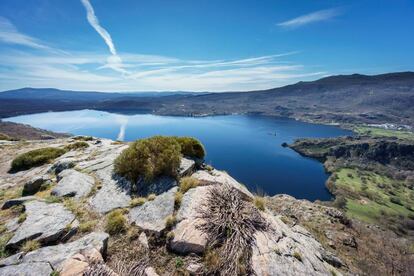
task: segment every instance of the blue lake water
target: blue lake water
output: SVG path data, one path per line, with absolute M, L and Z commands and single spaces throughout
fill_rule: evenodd
M 66 132 L 78 135 L 90 135 L 98 137 L 131 141 L 141 138 L 159 135 L 193 136 L 199 139 L 204 144 L 207 151 L 206 162 L 218 169 L 226 171 L 239 181 L 249 187 L 251 191 L 261 191 L 270 196 L 281 193 L 289 194 L 297 198 L 312 200 L 329 200 L 331 196 L 325 186 L 325 182 L 328 176 L 319 162 L 302 156 L 290 149 L 281 147 L 282 142 L 291 143 L 295 138 L 310 137 L 331 137 L 347 135 L 353 135 L 350 131 L 331 126 L 306 123 L 288 119 L 258 116 L 248 116 L 242 115 L 203 117 L 174 117 L 143 114 L 135 115 L 123 115 L 91 110 L 79 110 L 81 111 L 53 112 L 21 116 L 4 119 L 8 121 L 22 123 L 57 132 Z

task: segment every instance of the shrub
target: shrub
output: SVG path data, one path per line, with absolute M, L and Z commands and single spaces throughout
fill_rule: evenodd
M 89 144 L 83 141 L 79 141 L 65 146 L 66 151 L 75 150 L 84 149 L 90 146 L 89 145 Z
M 92 220 L 90 221 L 84 222 L 79 224 L 79 230 L 81 233 L 90 232 L 92 231 L 97 224 L 97 220 Z
M 203 159 L 205 155 L 205 151 L 204 147 L 199 140 L 196 139 L 191 137 L 175 137 L 176 141 L 180 144 L 181 149 L 181 153 L 186 156 L 190 157 Z
M 11 137 L 5 134 L 1 133 L 0 134 L 0 140 L 7 140 L 7 141 L 11 140 Z
M 167 217 L 166 222 L 166 228 L 170 228 L 174 226 L 176 223 L 176 217 L 173 215 L 171 215 Z
M 21 213 L 18 218 L 18 221 L 16 222 L 20 223 L 24 222 L 26 220 L 27 216 L 27 214 L 25 213 Z
M 50 147 L 42 148 L 30 151 L 22 154 L 16 157 L 12 162 L 10 172 L 16 172 L 29 169 L 33 167 L 40 166 L 53 160 L 58 157 L 62 155 L 66 152 L 64 149 Z
M 264 211 L 265 209 L 265 199 L 263 197 L 259 196 L 255 196 L 254 200 L 254 204 L 259 210 Z
M 176 268 L 180 268 L 184 266 L 184 262 L 182 258 L 181 257 L 177 257 L 175 260 L 175 264 Z
M 40 243 L 38 241 L 34 240 L 28 240 L 22 245 L 21 250 L 26 253 L 32 251 L 33 251 L 40 248 Z
M 156 198 L 156 194 L 152 193 L 153 194 L 149 194 L 147 197 L 148 201 L 151 201 L 155 199 Z
M 134 207 L 143 205 L 147 200 L 148 199 L 141 197 L 137 197 L 139 198 L 135 198 L 131 200 L 129 205 L 130 205 L 131 208 Z
M 302 262 L 302 257 L 300 253 L 296 251 L 293 253 L 293 257 Z
M 344 196 L 340 195 L 338 196 L 337 196 L 333 204 L 336 208 L 341 209 L 345 209 L 347 202 L 346 198 Z
M 124 232 L 127 228 L 127 222 L 121 210 L 114 210 L 107 215 L 107 220 L 105 229 L 109 234 L 113 235 L 118 234 Z
M 175 207 L 178 208 L 181 204 L 183 196 L 184 195 L 180 192 L 176 192 L 175 195 Z
M 77 136 L 72 138 L 75 140 L 82 141 L 92 141 L 93 139 L 93 137 L 89 136 Z
M 393 196 L 391 197 L 390 198 L 390 202 L 395 203 L 393 204 L 403 205 L 400 198 Z
M 181 153 L 180 152 L 180 146 L 174 137 L 157 136 L 149 138 L 135 141 L 125 150 L 118 157 L 115 161 L 114 168 L 115 172 L 120 175 L 135 183 L 142 178 L 145 183 L 160 175 L 166 175 L 175 177 L 180 164 Z
M 197 187 L 199 184 L 199 180 L 195 178 L 191 177 L 183 177 L 180 181 L 180 192 L 184 194 L 185 193 L 190 189 L 193 188 Z

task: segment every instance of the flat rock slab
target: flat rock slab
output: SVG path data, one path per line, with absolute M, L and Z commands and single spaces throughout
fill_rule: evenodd
M 93 232 L 75 241 L 69 243 L 52 246 L 44 247 L 34 251 L 30 252 L 25 255 L 19 253 L 0 261 L 0 266 L 5 266 L 7 267 L 19 264 L 31 264 L 41 262 L 48 262 L 54 270 L 60 270 L 64 261 L 76 254 L 93 249 L 98 250 L 102 256 L 106 255 L 107 244 L 109 236 L 107 233 L 101 232 Z M 29 274 L 33 276 L 38 274 Z
M 166 218 L 173 214 L 174 210 L 174 202 L 175 194 L 178 190 L 176 186 L 168 191 L 162 194 L 157 196 L 154 200 L 148 201 L 142 205 L 132 208 L 129 213 L 129 221 L 134 223 L 139 227 L 145 230 L 154 232 L 158 234 L 166 228 Z
M 69 158 L 64 158 L 59 160 L 55 162 L 49 170 L 49 172 L 53 172 L 56 174 L 58 174 L 64 170 L 72 168 L 76 165 L 76 159 L 68 157 Z
M 185 176 L 191 174 L 195 168 L 195 162 L 194 160 L 183 157 L 182 157 L 180 162 L 179 173 L 180 176 Z
M 124 179 L 113 174 L 113 165 L 110 166 L 96 172 L 96 175 L 102 183 L 102 187 L 89 201 L 92 207 L 98 212 L 102 214 L 110 211 L 114 209 L 119 208 L 128 207 L 131 199 L 130 194 L 130 186 L 129 182 Z
M 226 184 L 231 186 L 238 190 L 247 197 L 252 198 L 254 197 L 252 193 L 244 186 L 238 182 L 236 180 L 226 173 L 215 169 L 211 171 L 200 170 L 195 172 L 192 176 L 193 177 L 201 181 L 201 182 L 215 184 L 215 183 L 222 184 Z
M 12 207 L 17 205 L 21 205 L 25 203 L 26 202 L 33 200 L 36 200 L 36 197 L 34 196 L 23 196 L 25 197 L 16 198 L 5 201 L 1 208 L 2 209 L 8 209 Z
M 331 275 L 335 269 L 323 260 L 323 256 L 324 250 L 320 244 L 303 228 L 292 228 L 283 223 L 279 217 L 275 217 L 267 213 L 262 213 L 269 224 L 272 230 L 268 232 L 256 232 L 255 236 L 256 246 L 253 246 L 252 261 L 252 267 L 256 275 Z
M 9 241 L 6 246 L 9 248 L 15 248 L 27 240 L 37 240 L 43 243 L 50 243 L 59 240 L 72 224 L 75 225 L 76 223 L 75 215 L 68 210 L 60 203 L 49 204 L 39 201 L 29 201 L 24 204 L 27 217 L 25 221 L 19 226 L 14 235 Z
M 92 189 L 94 185 L 94 178 L 88 175 L 77 171 L 73 169 L 68 169 L 59 173 L 58 177 L 59 181 L 55 188 L 51 191 L 51 195 L 60 196 L 80 198 L 88 195 Z
M 25 263 L 16 265 L 12 265 L 0 268 L 0 275 L 5 276 L 35 276 L 33 275 L 40 276 L 50 276 L 53 271 L 53 270 L 51 266 L 48 262 L 36 262 L 34 263 Z

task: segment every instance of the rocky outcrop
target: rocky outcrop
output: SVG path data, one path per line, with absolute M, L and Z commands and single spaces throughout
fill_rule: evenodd
M 130 194 L 130 185 L 128 181 L 124 179 L 113 174 L 113 165 L 107 167 L 96 172 L 97 179 L 103 184 L 101 188 L 90 200 L 91 205 L 97 212 L 102 213 L 106 213 L 114 209 L 119 208 L 128 207 L 131 199 Z
M 225 172 L 216 170 L 216 169 L 211 170 L 213 171 L 199 170 L 197 171 L 191 176 L 199 180 L 203 184 L 213 184 L 217 183 L 230 185 L 231 186 L 235 188 L 241 192 L 246 196 L 252 198 L 254 197 L 252 193 L 244 186 L 238 182 L 233 178 Z
M 7 267 L 22 264 L 29 264 L 45 262 L 49 263 L 54 270 L 61 271 L 63 267 L 64 262 L 78 253 L 87 252 L 95 248 L 102 256 L 106 255 L 107 244 L 109 236 L 108 234 L 101 232 L 93 232 L 75 241 L 69 243 L 52 246 L 44 247 L 26 254 L 19 253 L 11 256 L 1 261 L 0 262 L 0 267 L 3 266 Z
M 89 194 L 94 184 L 94 178 L 86 174 L 77 171 L 72 169 L 68 169 L 59 173 L 58 177 L 59 181 L 55 188 L 53 188 L 51 194 L 56 196 L 81 198 Z
M 25 240 L 36 240 L 44 244 L 57 241 L 65 235 L 71 233 L 77 226 L 77 222 L 74 215 L 69 211 L 60 203 L 49 204 L 39 201 L 29 201 L 24 204 L 27 217 L 25 221 L 21 224 L 7 244 L 7 248 L 15 248 L 22 244 Z
M 132 208 L 129 213 L 129 221 L 146 231 L 154 232 L 160 234 L 166 227 L 166 221 L 169 216 L 173 215 L 174 209 L 174 197 L 177 190 L 176 186 L 168 191 L 162 194 L 157 196 L 154 200 L 148 201 L 142 205 Z
M 12 265 L 4 267 L 0 267 L 0 275 L 5 276 L 34 276 L 32 275 L 41 276 L 50 276 L 53 271 L 52 267 L 51 266 L 48 262 L 37 262 L 33 263 L 25 263 L 16 265 Z
M 196 228 L 203 221 L 197 217 L 199 210 L 205 201 L 211 187 L 212 186 L 202 186 L 200 187 L 192 188 L 184 194 L 180 207 L 177 213 L 177 219 L 178 223 L 173 230 L 174 236 L 170 243 L 170 248 L 174 251 L 183 254 L 193 253 L 200 254 L 204 252 L 207 243 L 207 239 L 206 235 Z
M 149 195 L 149 194 L 153 194 L 158 195 L 168 191 L 169 190 L 174 187 L 177 186 L 177 182 L 174 178 L 166 176 L 162 176 L 155 179 L 148 183 L 142 184 L 143 185 L 138 184 L 138 194 L 145 197 Z
M 183 157 L 182 157 L 180 162 L 179 173 L 180 176 L 185 176 L 190 174 L 194 171 L 195 167 L 195 163 L 196 164 L 194 160 Z
M 322 259 L 324 250 L 320 244 L 304 229 L 300 227 L 290 228 L 278 218 L 266 213 L 262 213 L 270 224 L 271 230 L 269 233 L 259 232 L 255 233 L 256 246 L 253 247 L 252 262 L 253 271 L 258 275 L 331 275 L 331 271 L 335 271 L 335 269 Z
M 50 167 L 49 172 L 54 172 L 52 173 L 58 174 L 64 170 L 72 168 L 76 165 L 76 159 L 67 157 L 69 158 L 64 158 L 59 160 L 55 162 L 51 168 Z

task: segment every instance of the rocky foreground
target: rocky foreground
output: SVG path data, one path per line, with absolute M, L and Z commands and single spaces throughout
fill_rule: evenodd
M 291 223 L 285 219 L 286 214 L 279 208 L 272 207 L 256 208 L 253 203 L 256 197 L 229 175 L 186 158 L 182 159 L 179 173 L 181 177 L 188 176 L 198 180 L 198 186 L 185 191 L 177 204 L 178 183 L 175 179 L 166 177 L 157 179 L 141 194 L 137 195 L 131 192 L 128 181 L 113 174 L 114 159 L 129 145 L 105 139 L 94 139 L 87 141 L 88 147 L 67 152 L 52 163 L 12 174 L 8 173 L 11 162 L 16 155 L 29 150 L 48 146 L 61 147 L 74 141 L 70 138 L 48 141 L 10 142 L 1 145 L 0 168 L 1 209 L 0 224 L 1 246 L 0 275 L 190 275 L 205 275 L 216 262 L 212 253 L 212 238 L 204 229 L 208 228 L 208 217 L 221 216 L 205 210 L 214 210 L 209 201 L 214 193 L 222 194 L 228 192 L 241 202 L 246 210 L 253 210 L 260 220 L 263 227 L 254 230 L 245 249 L 248 259 L 245 270 L 247 274 L 266 275 L 336 275 L 352 273 L 344 262 L 322 246 L 311 233 L 297 223 Z M 127 229 L 118 234 L 105 233 L 105 224 L 112 210 L 120 210 L 126 219 Z M 336 209 L 325 207 L 324 214 L 336 222 L 344 218 Z M 134 204 L 138 196 L 143 197 L 149 198 L 140 204 Z M 356 246 L 350 237 L 350 246 Z M 233 234 L 229 228 L 229 236 Z

